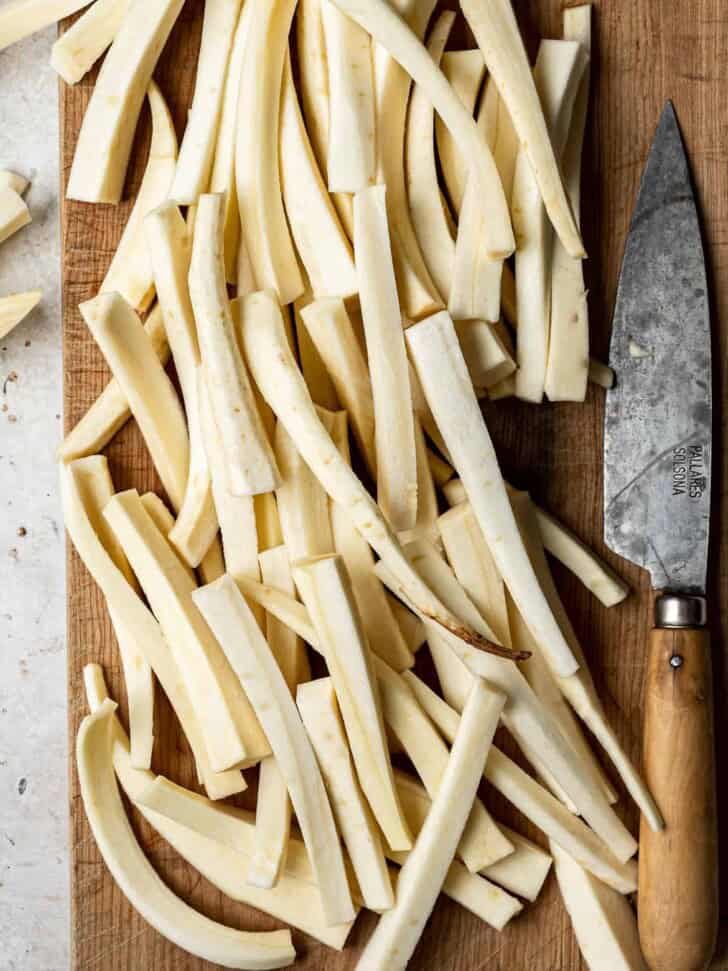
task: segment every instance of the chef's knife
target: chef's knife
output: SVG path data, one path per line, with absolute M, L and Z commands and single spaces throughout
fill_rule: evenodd
M 660 592 L 655 602 L 655 626 L 651 633 L 645 692 L 644 765 L 646 780 L 667 824 L 655 833 L 642 818 L 640 837 L 638 915 L 643 952 L 652 971 L 702 971 L 711 960 L 717 928 L 717 834 L 710 647 L 705 603 L 711 484 L 711 344 L 706 272 L 697 211 L 683 144 L 672 104 L 668 102 L 660 120 L 643 175 L 625 249 L 613 321 L 610 358 L 617 380 L 606 401 L 604 474 L 605 540 L 610 549 L 650 571 L 653 589 Z

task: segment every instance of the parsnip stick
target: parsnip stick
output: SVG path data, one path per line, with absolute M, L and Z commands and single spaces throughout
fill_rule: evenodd
M 454 470 L 450 464 L 427 445 L 427 456 L 434 482 L 439 488 L 443 488 L 454 476 Z
M 426 265 L 439 292 L 445 299 L 449 299 L 455 248 L 446 207 L 439 184 L 434 132 L 435 116 L 434 107 L 425 90 L 419 85 L 414 84 L 408 108 L 405 149 L 407 194 L 413 227 Z M 427 49 L 435 64 L 439 66 L 455 17 L 454 11 L 442 11 L 429 34 Z
M 490 783 L 536 826 L 574 857 L 593 874 L 622 893 L 629 893 L 636 889 L 636 862 L 620 863 L 605 843 L 586 825 L 495 746 L 491 749 L 485 768 L 485 779 Z M 407 679 L 409 686 L 415 690 L 417 700 L 446 740 L 451 743 L 456 736 L 459 720 L 457 713 L 422 681 L 409 673 Z
M 19 195 L 23 195 L 30 183 L 28 179 L 21 175 L 10 170 L 2 169 L 0 172 L 0 189 L 10 188 Z
M 280 158 L 282 191 L 287 216 L 300 259 L 304 265 L 314 297 L 338 296 L 347 297 L 357 293 L 357 276 L 350 243 L 342 227 L 320 172 L 307 135 L 290 69 L 290 58 L 286 56 L 286 65 L 284 69 L 280 133 Z
M 329 511 L 328 496 L 302 457 L 282 423 L 277 422 L 275 436 L 275 453 L 280 475 L 280 483 L 276 491 L 276 500 L 283 538 L 292 563 L 302 558 L 333 553 L 334 547 Z
M 145 237 L 145 217 L 166 199 L 175 170 L 177 155 L 177 140 L 173 121 L 166 103 L 155 82 L 151 80 L 147 93 L 152 120 L 152 133 L 147 164 L 135 201 L 116 251 L 99 290 L 100 293 L 116 291 L 137 311 L 147 310 L 154 297 L 153 253 L 148 249 Z
M 523 42 L 510 0 L 464 0 L 462 11 L 484 56 L 486 65 L 505 103 L 522 145 L 527 146 L 530 165 L 536 175 L 543 200 L 555 230 L 570 255 L 579 258 L 585 254 L 562 181 Z
M 51 50 L 50 64 L 68 85 L 76 84 L 92 67 L 113 41 L 127 13 L 131 0 L 95 0 L 80 18 L 55 41 Z
M 372 34 L 376 40 L 401 64 L 414 80 L 426 89 L 438 113 L 451 132 L 461 153 L 469 160 L 471 175 L 478 183 L 482 194 L 489 199 L 490 219 L 486 228 L 486 240 L 488 255 L 494 259 L 504 258 L 513 252 L 515 245 L 505 198 L 494 161 L 483 135 L 427 52 L 417 36 L 384 0 L 336 0 L 337 5 Z
M 386 590 L 386 595 L 390 608 L 399 627 L 405 642 L 410 652 L 414 654 L 422 647 L 426 639 L 426 635 L 423 624 L 419 617 L 411 611 L 400 601 Z
M 417 506 L 417 516 L 413 528 L 399 533 L 400 542 L 407 543 L 419 537 L 427 538 L 439 545 L 439 532 L 437 526 L 437 521 L 439 509 L 434 480 L 430 465 L 423 431 L 419 419 L 415 416 L 414 422 L 418 501 Z
M 141 0 L 133 0 L 105 58 L 84 117 L 76 145 L 67 187 L 67 198 L 88 202 L 118 203 L 121 198 L 136 126 L 146 91 L 158 59 L 181 9 L 183 0 L 165 0 L 150 7 Z
M 553 247 L 551 273 L 551 329 L 548 361 L 545 382 L 545 392 L 550 400 L 570 400 L 583 401 L 586 393 L 589 363 L 589 325 L 587 297 L 581 260 L 572 259 L 557 239 Z M 574 104 L 568 137 L 562 159 L 563 179 L 575 219 L 579 224 L 580 214 L 581 172 L 582 153 L 589 96 L 589 65 L 584 71 Z M 591 51 L 591 4 L 585 4 L 563 11 L 564 39 L 578 42 L 586 52 Z
M 341 455 L 319 419 L 304 380 L 294 361 L 286 336 L 279 306 L 271 294 L 263 292 L 249 296 L 242 303 L 242 337 L 246 358 L 260 391 L 288 432 L 302 456 L 331 497 L 348 511 L 356 527 L 397 577 L 395 593 L 404 591 L 421 612 L 454 632 L 455 636 L 490 650 L 499 650 L 465 627 L 439 603 L 411 568 L 400 546 L 378 507 Z
M 456 321 L 455 327 L 466 364 L 474 387 L 487 389 L 498 383 L 516 370 L 516 364 L 493 326 L 484 320 L 471 319 Z
M 38 31 L 71 15 L 87 5 L 87 0 L 11 0 L 2 7 L 0 18 L 0 51 L 12 44 Z
M 519 369 L 516 376 L 516 393 L 519 398 L 538 403 L 542 400 L 549 344 L 551 292 L 551 264 L 554 234 L 542 201 L 538 182 L 526 148 L 522 148 L 516 162 L 511 201 L 515 231 L 519 242 L 515 267 L 517 310 L 519 323 L 517 348 Z M 572 42 L 546 40 L 541 42 L 534 72 L 534 79 L 557 161 L 561 158 L 566 141 L 574 102 L 588 58 L 580 45 Z
M 358 776 L 370 807 L 391 849 L 410 849 L 412 842 L 396 794 L 386 741 L 377 683 L 366 638 L 349 579 L 340 556 L 298 560 L 293 567 L 294 580 L 318 634 L 320 648 L 324 653 L 341 711 Z
M 183 410 L 170 380 L 164 370 L 136 313 L 119 294 L 110 293 L 101 295 L 80 305 L 79 309 L 129 403 L 131 411 L 137 421 L 163 485 L 174 508 L 179 509 L 184 498 L 189 464 L 189 439 Z
M 175 523 L 175 518 L 163 499 L 157 494 L 153 492 L 147 492 L 140 496 L 142 504 L 158 530 L 167 538 Z M 181 564 L 192 581 L 195 582 L 195 572 L 180 555 L 179 551 L 175 551 Z
M 313 866 L 327 920 L 332 925 L 353 919 L 354 913 L 340 846 L 331 809 L 315 757 L 287 684 L 250 610 L 232 578 L 226 577 L 194 593 L 195 602 L 209 623 L 244 685 L 266 729 L 276 760 L 285 779 Z
M 361 957 L 360 966 L 375 971 L 398 971 L 405 968 L 413 952 L 443 884 L 468 817 L 469 809 L 476 795 L 478 785 L 504 700 L 503 696 L 493 692 L 482 681 L 474 683 L 439 790 L 414 848 L 401 870 L 397 884 L 397 899 L 394 907 L 382 916 Z
M 354 240 L 360 297 L 372 389 L 375 419 L 375 441 L 377 457 L 377 497 L 384 514 L 395 531 L 413 529 L 417 513 L 417 475 L 414 430 L 414 417 L 404 336 L 391 252 L 384 187 L 376 186 L 356 194 L 354 201 Z
M 303 284 L 284 210 L 279 173 L 280 155 L 278 140 L 283 70 L 288 47 L 288 36 L 295 8 L 295 0 L 247 0 L 253 6 L 241 77 L 235 156 L 237 194 L 245 244 L 257 288 L 273 288 L 282 306 L 289 303 L 303 291 Z
M 335 550 L 342 556 L 350 579 L 354 596 L 362 621 L 368 644 L 372 651 L 398 671 L 411 667 L 414 663 L 414 658 L 397 623 L 384 587 L 374 571 L 375 563 L 372 551 L 366 540 L 355 527 L 348 512 L 337 503 L 330 500 L 330 514 Z M 351 464 L 348 441 L 346 413 L 340 411 L 331 425 L 330 433 L 334 442 L 349 465 Z
M 324 363 L 334 385 L 338 399 L 346 410 L 353 434 L 371 477 L 376 480 L 375 422 L 371 383 L 367 363 L 343 301 L 337 298 L 329 298 L 315 301 L 302 308 L 301 315 L 307 331 Z
M 31 222 L 30 212 L 26 204 L 18 193 L 10 187 L 0 188 L 0 244 L 6 240 L 19 230 Z
M 35 307 L 39 302 L 42 296 L 42 291 L 29 291 L 29 292 L 0 297 L 0 339 L 6 337 Z
M 513 178 L 519 146 L 519 141 L 505 104 L 499 93 L 493 77 L 489 76 L 486 81 L 477 118 L 478 124 L 484 132 L 492 151 L 501 179 L 506 197 L 510 204 Z
M 447 444 L 450 455 L 469 496 L 475 514 L 503 578 L 541 648 L 549 652 L 555 669 L 564 674 L 574 673 L 578 665 L 550 610 L 520 538 L 491 439 L 471 383 L 452 321 L 446 313 L 440 313 L 410 328 L 407 332 L 408 345 L 429 404 Z
M 317 757 L 329 796 L 336 821 L 354 868 L 364 904 L 368 908 L 380 913 L 390 908 L 394 902 L 394 895 L 385 859 L 379 830 L 363 794 L 354 769 L 345 732 L 331 679 L 327 678 L 299 686 L 297 693 L 297 705 Z
M 473 115 L 478 95 L 485 71 L 485 66 L 481 52 L 477 48 L 473 50 L 458 50 L 445 52 L 440 62 L 441 70 L 468 112 Z M 435 119 L 435 128 L 438 154 L 446 188 L 452 211 L 456 218 L 460 212 L 468 174 L 468 159 L 461 155 L 451 134 L 440 118 Z
M 455 319 L 481 318 L 493 322 L 498 320 L 500 311 L 503 259 L 491 258 L 487 244 L 489 213 L 486 202 L 489 197 L 484 195 L 479 183 L 471 173 L 465 190 L 456 237 L 448 310 Z
M 198 566 L 217 533 L 218 528 L 201 423 L 197 381 L 197 372 L 200 362 L 200 352 L 196 325 L 187 285 L 190 263 L 191 241 L 185 222 L 176 205 L 167 203 L 149 214 L 144 221 L 146 239 L 153 270 L 153 277 L 184 401 L 190 441 L 190 463 L 184 499 L 179 510 L 178 520 L 168 537 L 192 568 Z
M 256 527 L 258 535 L 257 545 L 260 553 L 283 544 L 283 540 L 277 508 L 275 494 L 271 492 L 262 494 L 254 498 L 255 516 Z
M 294 302 L 293 306 L 296 340 L 298 347 L 298 357 L 303 375 L 312 398 L 316 405 L 323 407 L 333 412 L 339 408 L 340 404 L 334 384 L 325 364 L 303 321 L 302 312 L 314 299 L 309 286 L 303 295 Z M 287 326 L 288 320 L 284 316 L 284 322 Z
M 189 275 L 189 290 L 196 323 L 202 359 L 211 377 L 209 389 L 213 413 L 223 447 L 229 488 L 233 495 L 252 495 L 273 490 L 279 481 L 276 464 L 255 403 L 246 369 L 237 344 L 226 286 L 223 259 L 223 196 L 208 194 L 200 197 L 196 220 Z

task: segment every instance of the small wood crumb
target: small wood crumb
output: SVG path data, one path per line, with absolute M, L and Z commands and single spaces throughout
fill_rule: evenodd
M 17 530 L 17 535 L 20 537 L 25 537 L 27 534 L 27 530 L 24 526 L 20 526 Z

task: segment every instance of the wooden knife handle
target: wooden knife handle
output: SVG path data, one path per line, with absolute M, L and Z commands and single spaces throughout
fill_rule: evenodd
M 644 768 L 647 783 L 665 819 L 665 829 L 655 834 L 643 816 L 640 831 L 638 919 L 643 954 L 651 971 L 705 971 L 715 948 L 718 920 L 718 860 L 713 711 L 710 636 L 706 629 L 654 629 L 651 633 L 645 697 Z

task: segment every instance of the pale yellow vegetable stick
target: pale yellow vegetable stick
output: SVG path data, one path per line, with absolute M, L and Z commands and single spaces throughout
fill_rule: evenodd
M 163 535 L 168 537 L 175 524 L 174 516 L 161 497 L 153 492 L 148 492 L 141 495 L 141 501 L 145 509 L 156 526 Z M 177 550 L 178 559 L 191 579 L 195 582 L 195 572 L 186 562 L 179 553 Z
M 19 194 L 13 189 L 9 187 L 0 189 L 0 244 L 6 240 L 20 229 L 31 222 L 31 217 L 29 209 Z
M 28 179 L 16 173 L 9 170 L 0 170 L 0 189 L 10 188 L 19 195 L 23 195 L 30 183 Z
M 127 13 L 131 0 L 95 0 L 78 20 L 74 22 L 55 42 L 51 50 L 51 65 L 67 84 L 77 84 L 103 54 L 113 41 Z
M 470 319 L 455 321 L 455 327 L 466 364 L 474 387 L 489 389 L 516 371 L 516 363 L 501 339 L 497 331 L 492 324 L 484 320 Z
M 497 86 L 492 76 L 489 76 L 486 81 L 477 118 L 478 124 L 484 132 L 493 153 L 507 199 L 510 203 L 514 170 L 519 147 L 518 138 L 503 100 L 499 94 Z
M 473 50 L 462 50 L 446 51 L 441 58 L 440 67 L 458 97 L 470 114 L 474 113 L 477 98 L 485 72 L 485 66 L 481 52 L 477 48 Z M 438 154 L 447 193 L 453 213 L 457 217 L 460 212 L 468 175 L 468 160 L 458 152 L 457 146 L 451 134 L 439 117 L 434 120 Z
M 88 0 L 11 0 L 0 8 L 0 50 L 38 31 L 71 15 L 87 5 Z
M 308 285 L 306 291 L 293 304 L 293 314 L 300 366 L 310 393 L 316 405 L 335 412 L 340 406 L 335 386 L 324 362 L 303 321 L 302 312 L 314 299 Z M 288 318 L 284 318 L 284 323 L 288 326 Z
M 280 483 L 276 491 L 277 508 L 283 537 L 291 562 L 306 557 L 330 554 L 334 548 L 329 512 L 328 496 L 300 454 L 284 426 L 278 421 L 275 434 L 275 453 L 280 475 Z
M 0 340 L 5 337 L 31 312 L 41 299 L 42 291 L 29 291 L 29 292 L 0 297 Z

